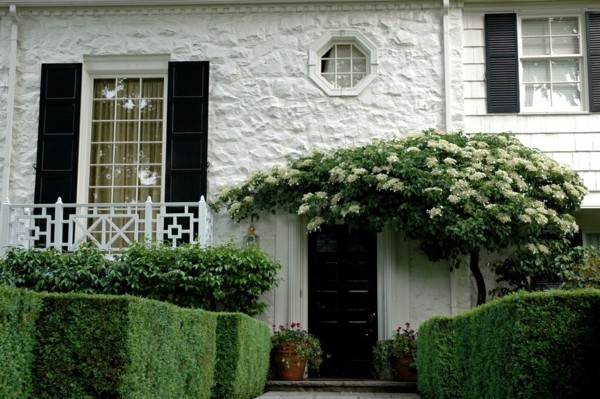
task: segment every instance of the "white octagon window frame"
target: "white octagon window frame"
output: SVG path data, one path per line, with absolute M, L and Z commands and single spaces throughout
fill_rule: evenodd
M 378 65 L 377 54 L 377 48 L 361 32 L 350 30 L 342 30 L 325 34 L 309 47 L 309 76 L 324 92 L 330 96 L 357 96 L 376 78 Z M 357 47 L 366 57 L 367 61 L 365 77 L 354 87 L 335 87 L 322 76 L 321 72 L 321 59 L 326 52 L 336 44 L 351 44 Z

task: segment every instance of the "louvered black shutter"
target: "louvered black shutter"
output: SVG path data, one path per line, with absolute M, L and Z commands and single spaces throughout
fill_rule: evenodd
M 171 202 L 186 201 L 198 201 L 202 195 L 206 196 L 207 166 L 208 91 L 209 64 L 206 60 L 202 62 L 169 62 L 168 95 L 167 135 L 166 200 Z
M 517 27 L 515 14 L 487 14 L 485 18 L 486 77 L 487 85 L 487 113 L 515 113 L 520 111 L 519 98 Z
M 64 203 L 76 203 L 76 192 L 79 139 L 81 85 L 82 64 L 43 64 L 42 69 L 39 120 L 37 161 L 36 171 L 35 203 L 55 203 L 60 196 Z
M 587 39 L 588 63 L 588 74 L 590 106 L 590 111 L 595 112 L 600 112 L 600 12 L 588 12 L 586 15 Z

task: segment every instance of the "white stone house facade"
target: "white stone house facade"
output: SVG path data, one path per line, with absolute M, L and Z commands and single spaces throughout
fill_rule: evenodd
M 595 80 L 600 87 L 600 59 L 593 52 L 600 40 L 597 2 L 451 0 L 395 1 L 326 1 L 144 0 L 127 2 L 112 0 L 0 0 L 0 143 L 1 197 L 13 204 L 54 203 L 59 195 L 66 203 L 144 202 L 149 195 L 153 202 L 198 201 L 201 194 L 210 200 L 221 187 L 237 183 L 254 170 L 283 163 L 286 159 L 312 150 L 364 144 L 376 138 L 389 138 L 430 128 L 484 132 L 512 131 L 528 145 L 541 149 L 581 173 L 590 191 L 578 216 L 585 243 L 597 243 L 600 232 L 600 115 L 594 108 Z M 262 248 L 283 263 L 282 282 L 267 298 L 271 306 L 263 318 L 270 323 L 300 322 L 312 330 L 319 323 L 338 326 L 334 334 L 350 336 L 357 351 L 369 349 L 374 339 L 390 337 L 391 331 L 408 320 L 417 325 L 431 315 L 458 313 L 472 307 L 472 284 L 466 267 L 450 272 L 449 265 L 429 263 L 417 244 L 387 230 L 376 235 L 369 246 L 367 285 L 348 289 L 356 294 L 345 303 L 335 303 L 345 310 L 369 302 L 358 318 L 314 315 L 332 303 L 315 299 L 315 285 L 328 276 L 308 271 L 338 260 L 314 257 L 330 241 L 307 235 L 302 218 L 278 213 L 255 222 Z M 486 40 L 495 20 L 485 15 L 506 15 L 513 27 L 515 87 L 512 109 L 489 109 Z M 223 215 L 214 215 L 213 243 L 243 238 L 249 225 L 232 223 Z M 134 166 L 134 174 L 117 176 L 120 167 Z M 562 31 L 553 35 L 551 27 L 560 18 Z M 546 42 L 555 44 L 556 53 L 543 51 Z M 493 92 L 494 98 L 507 98 L 505 93 Z M 368 338 L 359 341 L 356 331 Z M 345 70 L 342 60 L 353 66 Z

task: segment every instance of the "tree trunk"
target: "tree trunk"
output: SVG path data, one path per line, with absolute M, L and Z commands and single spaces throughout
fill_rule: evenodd
M 483 276 L 479 267 L 479 252 L 473 250 L 470 254 L 470 259 L 469 264 L 471 272 L 475 280 L 477 287 L 478 292 L 477 299 L 477 306 L 484 304 L 486 301 L 486 289 L 485 282 Z

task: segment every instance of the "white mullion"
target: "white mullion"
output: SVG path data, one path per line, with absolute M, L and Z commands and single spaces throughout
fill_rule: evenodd
M 140 185 L 139 184 L 139 176 L 141 163 L 140 156 L 142 143 L 141 140 L 141 115 L 142 111 L 140 106 L 142 97 L 143 89 L 143 80 L 141 76 L 138 80 L 139 88 L 137 109 L 136 134 L 136 151 L 135 158 L 136 156 L 135 169 L 135 182 L 133 186 L 134 190 L 134 196 L 135 202 L 141 202 L 139 196 Z
M 114 181 L 116 157 L 116 146 L 118 130 L 118 91 L 116 91 L 113 101 L 114 101 L 113 112 L 113 123 L 114 125 L 112 141 L 111 146 L 112 144 L 111 166 L 110 164 L 111 170 L 110 195 L 110 203 L 115 203 L 114 198 L 115 186 Z M 118 85 L 119 77 L 114 77 L 115 85 L 115 91 Z
M 583 111 L 586 98 L 585 88 L 584 65 L 584 47 L 585 34 L 582 30 L 582 19 L 580 14 L 559 17 L 553 16 L 541 16 L 537 18 L 545 18 L 548 31 L 548 35 L 538 35 L 524 36 L 522 31 L 523 29 L 523 20 L 536 19 L 532 16 L 520 17 L 518 28 L 518 48 L 519 54 L 524 54 L 524 38 L 547 38 L 549 42 L 550 55 L 523 55 L 519 57 L 520 59 L 519 71 L 522 83 L 521 105 L 526 109 L 525 104 L 525 89 L 526 85 L 536 84 L 533 82 L 526 83 L 524 79 L 524 62 L 533 61 L 544 61 L 548 63 L 549 71 L 550 103 L 551 111 L 561 111 L 553 109 L 554 105 L 554 99 L 553 97 L 555 89 L 554 70 L 552 63 L 554 61 L 573 59 L 578 61 L 579 75 L 578 80 L 570 83 L 575 83 L 579 85 L 579 98 L 580 104 L 578 108 Z M 578 34 L 553 34 L 552 25 L 551 20 L 554 18 L 576 18 L 577 22 Z M 578 39 L 578 53 L 572 54 L 554 54 L 553 38 L 572 38 L 575 37 Z M 577 107 L 569 107 L 569 109 L 574 109 Z M 534 105 L 534 111 L 538 111 Z

